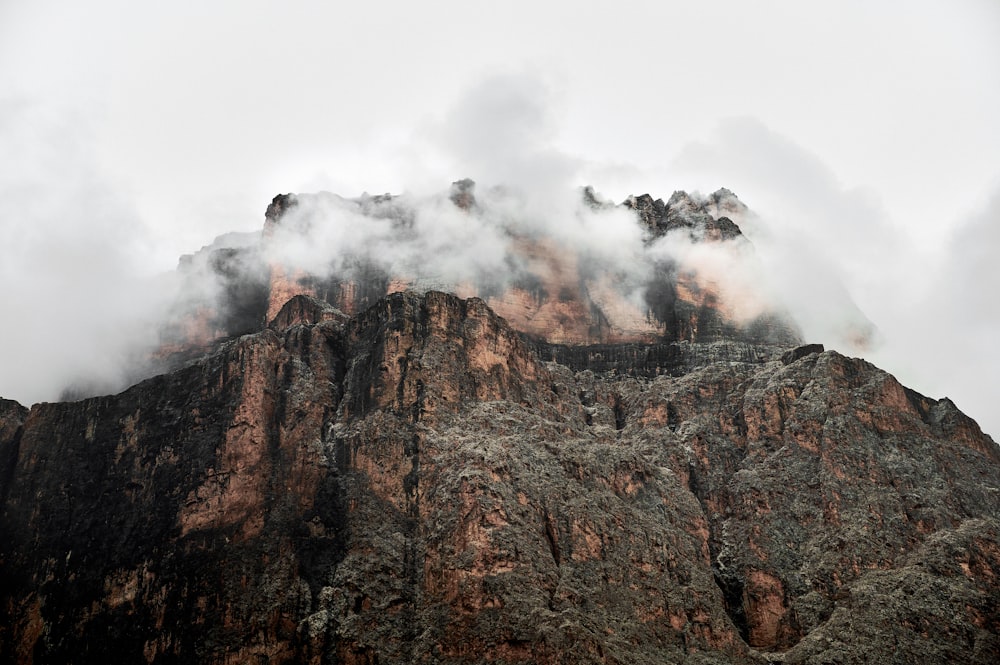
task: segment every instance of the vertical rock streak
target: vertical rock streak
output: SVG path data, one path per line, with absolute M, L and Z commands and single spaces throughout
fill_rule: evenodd
M 874 652 L 985 662 L 998 646 L 1000 462 L 995 444 L 949 402 L 918 396 L 872 366 L 811 345 L 779 356 L 743 343 L 561 348 L 522 338 L 481 301 L 433 293 L 395 293 L 351 319 L 332 314 L 318 301 L 294 298 L 277 317 L 289 325 L 235 340 L 188 368 L 140 384 L 117 396 L 26 408 L 2 402 L 2 610 L 0 654 L 6 662 L 126 660 L 152 662 L 573 662 L 694 661 L 707 652 L 720 662 L 757 663 L 761 652 L 780 652 L 784 662 L 863 662 Z M 848 645 L 865 637 L 864 654 Z

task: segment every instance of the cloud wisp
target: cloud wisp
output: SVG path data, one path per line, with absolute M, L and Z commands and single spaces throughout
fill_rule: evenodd
M 4 282 L 3 303 L 5 323 L 0 329 L 1 353 L 0 394 L 28 401 L 57 399 L 63 388 L 85 381 L 92 386 L 117 387 L 129 380 L 129 371 L 143 347 L 154 346 L 161 309 L 172 298 L 163 281 L 144 277 L 144 259 L 149 237 L 127 201 L 113 184 L 103 178 L 94 158 L 84 119 L 56 109 L 11 100 L 0 103 L 0 162 L 0 220 L 3 242 L 0 246 L 0 278 Z
M 862 353 L 931 395 L 964 393 L 975 417 L 986 413 L 974 393 L 990 394 L 996 387 L 961 366 L 979 366 L 962 347 L 954 363 L 916 363 L 929 346 L 960 334 L 987 339 L 1000 323 L 983 289 L 999 281 L 984 248 L 996 227 L 996 199 L 939 256 L 918 255 L 870 192 L 843 187 L 821 160 L 753 118 L 724 122 L 714 140 L 688 145 L 673 162 L 674 173 L 708 173 L 712 182 L 736 188 L 760 214 L 740 210 L 734 218 L 751 241 L 695 243 L 682 232 L 651 240 L 631 209 L 584 199 L 580 177 L 594 166 L 557 148 L 558 99 L 549 85 L 530 75 L 503 75 L 481 80 L 448 111 L 424 128 L 401 161 L 415 187 L 394 197 L 319 195 L 304 198 L 267 240 L 254 233 L 219 238 L 210 250 L 185 260 L 183 271 L 150 277 L 144 268 L 153 237 L 120 187 L 101 176 L 90 140 L 73 117 L 9 101 L 0 108 L 0 149 L 16 158 L 0 166 L 0 204 L 5 242 L 0 252 L 0 274 L 8 285 L 2 301 L 9 320 L 0 340 L 4 352 L 0 394 L 26 402 L 119 390 L 151 370 L 150 353 L 184 338 L 193 313 L 208 321 L 234 303 L 233 284 L 263 285 L 268 263 L 319 275 L 349 276 L 364 262 L 415 287 L 491 294 L 522 282 L 532 268 L 523 250 L 526 243 L 558 248 L 613 288 L 614 297 L 639 309 L 648 305 L 644 289 L 659 267 L 670 262 L 712 284 L 732 318 L 746 322 L 766 312 L 788 312 L 807 338 L 850 353 Z M 464 211 L 440 185 L 460 176 L 476 178 L 475 208 Z M 872 340 L 869 318 L 877 325 L 886 344 L 865 349 Z M 996 432 L 1000 423 L 983 422 Z
M 86 138 L 57 116 L 40 124 L 37 109 L 12 107 L 3 109 L 12 130 L 3 136 L 9 154 L 25 153 L 21 169 L 2 172 L 8 239 L 3 263 L 4 277 L 20 286 L 5 297 L 8 311 L 18 311 L 21 325 L 8 327 L 2 348 L 22 350 L 6 360 L 1 393 L 29 402 L 114 391 L 150 372 L 149 355 L 189 338 L 223 332 L 217 326 L 243 296 L 232 289 L 264 284 L 267 263 L 317 275 L 346 276 L 366 263 L 413 286 L 493 294 L 525 280 L 530 268 L 524 245 L 542 242 L 581 266 L 603 290 L 638 310 L 647 305 L 644 289 L 659 266 L 666 262 L 704 275 L 727 303 L 732 316 L 748 320 L 768 309 L 783 309 L 762 277 L 765 273 L 743 243 L 694 244 L 684 234 L 669 234 L 652 242 L 629 208 L 584 199 L 576 181 L 584 162 L 554 147 L 555 121 L 549 87 L 532 76 L 504 75 L 481 81 L 425 133 L 440 162 L 480 178 L 473 210 L 463 210 L 451 201 L 452 192 L 347 199 L 330 193 L 304 197 L 260 247 L 254 234 L 219 238 L 209 250 L 184 260 L 180 271 L 158 276 L 143 276 L 144 257 L 151 237 L 115 183 L 101 179 Z
M 952 201 L 954 219 L 895 219 L 871 189 L 846 187 L 819 157 L 751 117 L 724 121 L 712 140 L 689 144 L 678 156 L 673 168 L 692 177 L 700 173 L 751 194 L 750 203 L 758 215 L 739 222 L 753 242 L 780 296 L 800 323 L 806 337 L 862 356 L 896 375 L 904 384 L 934 397 L 950 396 L 989 432 L 1000 433 L 1000 423 L 992 407 L 1000 365 L 987 350 L 1000 327 L 1000 313 L 988 293 L 1000 285 L 1000 272 L 992 256 L 1000 220 L 1000 189 L 994 191 L 977 213 L 966 216 L 967 201 Z M 909 229 L 951 225 L 957 228 L 950 241 L 923 247 Z M 877 327 L 876 343 L 867 348 L 849 344 L 860 312 Z

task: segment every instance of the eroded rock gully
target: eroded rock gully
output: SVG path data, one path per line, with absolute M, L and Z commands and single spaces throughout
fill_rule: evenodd
M 920 397 L 866 362 L 811 346 L 790 354 L 746 341 L 593 347 L 548 346 L 514 331 L 482 301 L 434 293 L 394 293 L 352 317 L 300 294 L 272 318 L 271 328 L 230 341 L 199 361 L 111 396 L 30 408 L 0 401 L 0 657 L 4 662 L 395 663 L 742 663 L 995 662 L 1000 645 L 1000 458 L 996 445 L 949 402 Z

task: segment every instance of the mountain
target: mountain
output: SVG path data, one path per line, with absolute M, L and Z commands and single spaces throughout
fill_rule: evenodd
M 735 220 L 745 211 L 733 195 L 634 197 L 615 207 L 585 189 L 575 213 L 588 233 L 627 215 L 639 249 L 618 265 L 615 242 L 584 243 L 563 228 L 518 225 L 516 217 L 491 216 L 489 195 L 460 180 L 442 201 L 416 204 L 398 197 L 276 196 L 260 237 L 221 243 L 181 261 L 191 282 L 212 278 L 214 288 L 181 304 L 154 362 L 164 372 L 114 395 L 30 407 L 0 400 L 0 648 L 2 662 L 295 663 L 995 663 L 1000 650 L 1000 448 L 948 400 L 923 397 L 868 363 L 799 339 L 793 321 L 770 302 L 748 308 L 702 252 L 736 261 L 748 245 Z M 448 266 L 448 255 L 393 251 L 394 246 L 438 249 L 452 240 L 428 237 L 419 222 L 429 209 L 464 243 L 492 232 L 506 244 L 498 256 Z M 336 222 L 336 244 L 317 232 Z

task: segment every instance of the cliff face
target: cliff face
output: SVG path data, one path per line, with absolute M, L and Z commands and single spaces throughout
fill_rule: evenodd
M 31 408 L 0 401 L 0 657 L 4 662 L 619 663 L 741 663 L 994 662 L 1000 647 L 1000 457 L 995 443 L 949 402 L 921 397 L 865 362 L 811 345 L 786 352 L 746 339 L 575 346 L 525 337 L 481 300 L 431 292 L 391 294 L 352 314 L 302 294 L 288 301 L 266 329 L 225 342 L 199 361 L 111 396 Z

